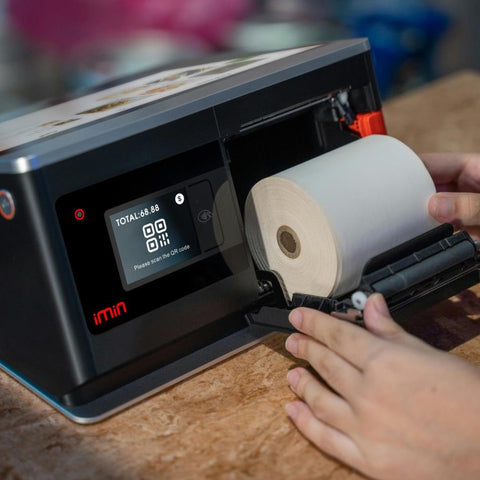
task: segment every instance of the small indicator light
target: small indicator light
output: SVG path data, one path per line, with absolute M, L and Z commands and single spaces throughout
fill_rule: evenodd
M 12 196 L 10 192 L 6 190 L 0 190 L 0 215 L 7 220 L 12 220 L 15 215 L 15 204 Z
M 76 220 L 79 221 L 83 220 L 85 216 L 85 213 L 83 209 L 77 209 L 74 214 Z

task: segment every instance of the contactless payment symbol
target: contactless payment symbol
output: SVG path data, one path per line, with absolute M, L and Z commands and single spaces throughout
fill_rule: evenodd
M 213 218 L 213 214 L 211 210 L 205 209 L 199 212 L 197 216 L 199 222 L 203 223 L 207 223 L 208 222 Z

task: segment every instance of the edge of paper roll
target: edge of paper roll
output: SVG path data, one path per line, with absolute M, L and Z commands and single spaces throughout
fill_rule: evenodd
M 305 253 L 309 251 L 308 246 L 302 242 L 300 255 L 296 258 L 291 258 L 283 253 L 277 241 L 277 228 L 271 228 L 269 237 L 272 241 L 273 251 L 270 245 L 266 248 L 264 234 L 259 234 L 264 228 L 265 218 L 259 220 L 260 202 L 256 198 L 257 192 L 263 191 L 263 185 L 269 182 L 268 178 L 259 181 L 249 193 L 245 203 L 245 225 L 247 240 L 253 257 L 258 268 L 265 270 L 272 270 L 276 272 L 282 277 L 282 267 L 298 264 L 296 271 L 307 280 L 310 274 L 319 277 L 321 273 L 318 268 L 313 271 L 304 270 L 310 266 L 306 263 Z M 341 272 L 342 266 L 339 261 L 340 255 L 338 248 L 339 242 L 324 210 L 311 195 L 307 194 L 292 180 L 276 176 L 276 187 L 286 187 L 290 195 L 301 194 L 305 203 L 305 209 L 317 219 L 322 219 L 324 225 L 330 226 L 323 232 L 317 232 L 317 237 L 310 242 L 321 244 L 323 238 L 324 245 L 331 247 L 323 257 L 322 267 L 333 269 L 337 272 Z M 316 290 L 318 295 L 325 296 L 329 294 L 335 286 L 336 279 L 324 276 L 321 281 L 322 285 Z M 302 235 L 306 227 L 302 225 L 299 227 L 289 225 L 299 236 L 305 239 L 306 235 Z M 283 281 L 290 297 L 293 292 L 288 287 L 288 282 Z M 318 246 L 314 245 L 309 249 L 316 252 Z M 308 290 L 307 282 L 301 282 Z M 285 199 L 280 198 L 280 202 Z M 321 251 L 319 247 L 319 256 Z
M 252 188 L 245 205 L 245 222 L 247 237 L 254 259 L 259 268 L 277 271 L 282 278 L 285 274 L 282 269 L 288 262 L 281 262 L 281 267 L 269 260 L 270 248 L 276 253 L 275 241 L 271 238 L 266 248 L 263 239 L 253 241 L 255 229 L 262 229 L 261 225 L 252 227 L 251 216 L 254 209 L 265 208 L 255 204 L 258 191 L 270 183 L 289 182 L 301 189 L 305 198 L 314 202 L 318 207 L 315 214 L 323 217 L 323 224 L 331 230 L 331 235 L 334 242 L 337 267 L 337 277 L 331 291 L 302 291 L 298 292 L 323 296 L 343 294 L 358 286 L 362 268 L 353 264 L 357 261 L 365 263 L 372 257 L 438 225 L 428 214 L 427 205 L 429 196 L 435 192 L 435 186 L 426 168 L 413 150 L 395 138 L 382 135 L 373 135 L 355 141 L 260 181 Z M 290 296 L 293 292 L 288 277 L 284 282 Z M 380 244 L 378 251 L 370 245 L 378 236 Z M 305 271 L 303 275 L 315 275 L 315 271 Z M 271 215 L 275 214 L 275 205 L 270 205 Z M 371 234 L 374 229 L 384 235 Z M 399 162 L 406 166 L 402 169 L 398 168 Z M 342 196 L 342 189 L 349 194 Z M 344 198 L 348 198 L 350 203 L 345 203 Z M 343 265 L 348 266 L 347 270 L 343 271 Z M 263 252 L 263 259 L 258 255 Z M 289 275 L 296 275 L 290 271 Z

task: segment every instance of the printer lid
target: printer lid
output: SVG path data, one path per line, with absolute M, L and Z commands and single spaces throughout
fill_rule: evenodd
M 130 135 L 173 121 L 186 115 L 190 115 L 238 97 L 365 52 L 369 50 L 368 39 L 350 39 L 322 43 L 317 45 L 259 54 L 166 70 L 115 85 L 51 106 L 0 123 L 0 173 L 22 173 L 42 167 L 60 160 L 59 155 L 50 155 L 53 151 L 79 143 L 88 136 L 88 148 L 93 148 L 125 136 L 124 127 L 128 123 Z

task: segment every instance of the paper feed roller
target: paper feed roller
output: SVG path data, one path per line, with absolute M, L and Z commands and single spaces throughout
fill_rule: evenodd
M 309 307 L 351 322 L 363 325 L 363 307 L 368 296 L 373 293 L 381 293 L 385 298 L 393 318 L 399 320 L 426 308 L 478 283 L 479 277 L 480 254 L 477 249 L 478 245 L 465 230 L 454 233 L 453 225 L 444 224 L 387 251 L 373 258 L 365 265 L 359 286 L 348 294 L 340 297 L 320 297 L 298 293 L 293 294 L 291 301 L 287 300 L 283 290 L 280 277 L 274 272 L 259 272 L 259 277 L 263 292 L 256 310 L 246 315 L 251 327 L 288 332 L 296 331 L 288 320 L 289 311 L 297 307 Z

